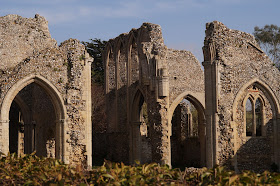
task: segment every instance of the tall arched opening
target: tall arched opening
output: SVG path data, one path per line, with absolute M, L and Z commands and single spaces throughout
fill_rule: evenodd
M 137 160 L 141 163 L 150 163 L 152 158 L 151 149 L 151 142 L 149 130 L 148 108 L 147 102 L 146 102 L 142 93 L 138 90 L 136 94 L 135 95 L 132 107 L 131 122 L 131 128 L 130 135 L 131 139 L 130 150 L 130 162 L 133 163 Z
M 206 140 L 205 131 L 205 120 L 204 111 L 202 105 L 192 96 L 188 95 L 178 104 L 173 113 L 171 124 L 172 124 L 171 149 L 171 166 L 184 169 L 186 167 L 201 167 L 205 166 L 205 157 L 206 153 L 205 146 L 205 138 Z
M 64 135 L 65 109 L 63 104 L 63 100 L 58 91 L 49 81 L 42 77 L 37 75 L 31 75 L 21 80 L 20 80 L 10 88 L 5 97 L 1 109 L 2 132 L 3 131 L 7 132 L 5 138 L 1 142 L 5 144 L 3 147 L 3 152 L 6 153 L 9 151 L 19 153 L 30 153 L 34 151 L 40 156 L 55 157 L 67 161 L 65 158 L 64 144 Z

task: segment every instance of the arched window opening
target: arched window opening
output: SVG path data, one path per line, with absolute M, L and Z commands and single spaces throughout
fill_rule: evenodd
M 142 163 L 151 163 L 152 160 L 151 141 L 149 133 L 149 126 L 148 109 L 148 105 L 144 98 L 144 97 L 140 91 L 138 91 L 134 99 L 132 118 L 131 135 L 132 140 L 131 149 L 131 163 L 134 163 L 136 159 Z
M 203 113 L 198 109 L 198 105 L 193 102 L 192 100 L 187 97 L 181 101 L 175 109 L 173 115 L 171 123 L 172 123 L 171 149 L 171 162 L 173 167 L 183 168 L 192 166 L 193 167 L 200 167 L 204 165 L 205 141 L 205 130 Z
M 261 136 L 262 134 L 262 103 L 259 97 L 256 101 L 255 106 L 255 112 L 256 128 L 256 136 Z
M 248 98 L 245 105 L 246 119 L 246 136 L 262 136 L 263 121 L 263 103 L 259 96 L 260 95 L 255 95 L 251 98 Z
M 55 111 L 54 106 L 50 97 L 42 87 L 35 83 L 31 83 L 21 90 L 13 101 L 10 108 L 9 115 L 9 151 L 21 154 L 26 153 L 24 154 L 32 153 L 34 150 L 38 156 L 55 157 L 55 149 L 56 119 Z M 16 101 L 20 99 L 20 102 Z
M 252 101 L 248 98 L 246 102 L 246 136 L 252 136 L 253 134 L 253 108 Z

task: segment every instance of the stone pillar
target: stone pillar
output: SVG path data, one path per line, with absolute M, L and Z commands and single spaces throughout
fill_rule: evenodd
M 32 129 L 31 136 L 31 144 L 32 142 L 31 147 L 32 150 L 30 151 L 34 152 L 36 149 L 36 121 L 32 121 L 31 124 Z
M 170 140 L 171 132 L 170 127 L 168 124 L 168 112 L 167 103 L 166 99 L 160 99 L 160 103 L 156 103 L 159 104 L 155 106 L 151 111 L 149 117 L 151 133 L 152 149 L 152 160 L 153 162 L 157 162 L 163 165 L 164 164 L 171 166 Z
M 280 116 L 277 116 L 273 118 L 273 132 L 274 148 L 274 158 L 273 156 L 274 161 L 278 166 L 278 171 L 280 171 L 280 152 L 279 148 L 280 142 L 280 136 L 278 135 L 280 132 Z
M 4 120 L 0 121 L 0 152 L 5 153 L 3 154 L 8 154 L 9 150 L 9 120 Z
M 212 57 L 210 56 L 211 61 L 205 61 L 202 63 L 204 67 L 205 87 L 205 104 L 206 126 L 206 167 L 211 168 L 218 163 L 217 160 L 217 137 L 218 117 L 217 109 L 218 99 L 217 95 L 218 89 L 218 74 L 217 76 L 218 70 L 218 62 L 214 60 L 213 59 L 213 55 Z M 206 59 L 209 57 L 205 57 Z
M 63 141 L 64 135 L 64 119 L 60 119 L 62 120 L 57 120 L 56 123 L 56 127 L 55 144 L 55 156 L 56 158 L 61 160 L 64 161 L 63 152 L 64 145 L 63 143 L 64 139 Z
M 91 65 L 93 61 L 93 59 L 89 57 L 89 55 L 86 51 L 85 56 L 85 68 L 84 72 L 85 76 L 84 81 L 84 87 L 85 85 L 83 99 L 86 100 L 86 108 L 84 117 L 85 117 L 86 132 L 85 137 L 86 152 L 87 158 L 87 164 L 88 166 L 92 166 L 92 123 L 92 109 L 91 90 Z

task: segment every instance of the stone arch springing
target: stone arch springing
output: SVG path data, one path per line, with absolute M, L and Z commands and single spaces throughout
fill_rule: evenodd
M 204 107 L 199 100 L 192 95 L 188 94 L 183 96 L 181 95 L 173 102 L 170 108 L 170 113 L 173 113 L 169 118 L 170 122 L 171 138 L 171 162 L 172 166 L 177 167 L 183 166 L 181 167 L 191 166 L 200 167 L 205 166 L 206 156 L 206 149 L 205 142 L 206 138 L 205 133 L 205 120 Z
M 2 144 L 2 152 L 7 153 L 9 150 L 9 113 L 11 105 L 13 101 L 19 92 L 25 87 L 33 83 L 41 87 L 49 96 L 52 102 L 55 111 L 56 129 L 56 141 L 55 154 L 56 158 L 60 159 L 68 163 L 68 156 L 65 152 L 64 131 L 65 122 L 66 118 L 66 109 L 64 105 L 64 101 L 59 92 L 54 85 L 42 76 L 38 75 L 30 75 L 15 83 L 8 91 L 2 103 L 0 116 L 2 124 L 2 131 L 5 131 L 6 136 L 3 139 Z

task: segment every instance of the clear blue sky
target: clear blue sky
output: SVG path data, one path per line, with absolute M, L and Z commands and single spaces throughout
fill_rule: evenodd
M 59 43 L 70 38 L 75 38 L 81 41 L 87 41 L 92 38 L 99 38 L 105 40 L 115 37 L 124 32 L 128 32 L 133 28 L 139 28 L 143 22 L 149 22 L 161 25 L 165 42 L 168 48 L 183 49 L 193 52 L 200 62 L 203 60 L 201 47 L 203 46 L 205 23 L 215 20 L 222 22 L 231 29 L 236 29 L 250 33 L 253 32 L 254 26 L 258 26 L 262 27 L 266 24 L 275 24 L 280 26 L 280 0 L 0 0 L 0 16 L 11 14 L 17 14 L 26 17 L 33 17 L 37 13 L 45 17 L 49 22 L 49 27 L 52 37 L 56 39 Z

